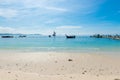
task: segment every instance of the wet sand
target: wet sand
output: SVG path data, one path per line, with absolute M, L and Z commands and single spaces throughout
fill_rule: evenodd
M 107 55 L 99 54 L 90 54 L 66 53 L 53 53 L 51 52 L 47 53 L 39 52 L 23 53 L 25 52 L 19 53 L 4 53 L 0 52 L 0 80 L 120 80 L 120 56 Z

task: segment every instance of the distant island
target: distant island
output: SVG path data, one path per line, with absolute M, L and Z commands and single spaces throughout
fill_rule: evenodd
M 40 34 L 21 34 L 17 33 L 19 34 L 6 33 L 0 33 L 0 37 L 3 38 L 19 38 L 32 37 L 38 37 L 43 35 Z
M 106 35 L 96 34 L 89 37 L 98 38 L 106 38 L 111 39 L 120 40 L 120 35 L 119 34 L 113 35 Z

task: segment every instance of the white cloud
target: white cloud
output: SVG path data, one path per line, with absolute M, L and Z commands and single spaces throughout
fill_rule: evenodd
M 23 8 L 26 9 L 34 8 L 45 9 L 51 10 L 55 11 L 53 10 L 58 11 L 67 11 L 65 8 L 58 6 L 59 2 L 63 2 L 67 0 L 35 0 L 37 1 L 31 0 L 0 0 L 0 4 L 3 4 L 1 3 L 5 4 L 10 5 L 11 8 L 11 6 L 21 9 L 17 6 L 13 6 L 16 5 L 22 5 L 20 6 L 23 10 Z
M 48 24 L 59 22 L 61 21 L 61 18 L 55 18 L 47 20 L 43 23 Z
M 83 27 L 81 26 L 75 26 L 71 25 L 73 26 L 69 25 L 65 25 L 67 26 L 60 26 L 56 27 L 55 31 L 56 31 L 58 35 L 66 35 L 64 34 L 71 35 L 77 35 L 82 34 L 78 32 L 82 32 L 81 31 Z
M 56 29 L 81 29 L 83 27 L 81 26 L 58 26 L 60 27 L 56 27 Z
M 68 10 L 64 8 L 54 7 L 45 7 L 45 9 L 57 11 L 62 12 L 67 12 Z
M 8 27 L 1 27 L 0 25 L 0 33 L 14 33 L 16 30 L 14 28 Z
M 12 9 L 8 9 L 0 8 L 0 16 L 6 18 L 12 18 L 17 16 L 18 15 L 17 11 Z
M 65 1 L 66 0 L 36 0 L 38 1 L 30 0 L 0 0 L 0 6 L 4 5 L 3 8 L 1 6 L 0 12 L 0 16 L 1 16 L 5 18 L 11 18 L 16 17 L 16 19 L 18 19 L 22 17 L 26 17 L 30 16 L 28 17 L 33 17 L 38 15 L 41 16 L 46 15 L 48 16 L 61 14 L 67 12 L 68 10 L 67 8 L 59 6 L 60 5 L 58 5 L 60 1 L 61 3 Z M 4 6 L 9 6 L 5 8 L 4 7 Z
M 34 12 L 34 10 L 29 11 L 28 9 L 35 9 L 39 10 L 39 13 L 43 13 L 47 12 L 49 16 L 49 13 L 54 14 L 54 13 L 58 14 L 58 12 L 68 12 L 72 11 L 74 12 L 79 11 L 80 13 L 78 14 L 88 14 L 94 12 L 94 8 L 96 8 L 97 4 L 101 2 L 100 1 L 92 0 L 79 0 L 81 1 L 77 0 L 76 1 L 74 0 L 35 0 L 37 1 L 31 0 L 0 0 L 0 4 L 2 4 L 2 3 L 7 5 L 9 4 L 10 6 L 8 7 L 14 7 L 14 8 L 19 10 L 20 9 L 21 9 L 21 13 L 23 9 L 27 11 L 27 9 L 29 13 L 26 14 L 30 14 L 32 12 L 30 11 Z M 102 3 L 103 0 L 101 0 Z M 22 16 L 24 14 L 23 12 Z M 20 6 L 15 6 L 18 5 Z

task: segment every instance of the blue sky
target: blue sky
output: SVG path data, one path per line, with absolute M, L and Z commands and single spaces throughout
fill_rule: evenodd
M 29 34 L 33 33 L 46 34 L 50 34 L 54 31 L 58 32 L 56 33 L 59 34 L 68 34 L 85 35 L 98 33 L 103 34 L 120 34 L 120 0 L 35 0 L 0 0 L 0 33 L 24 33 Z

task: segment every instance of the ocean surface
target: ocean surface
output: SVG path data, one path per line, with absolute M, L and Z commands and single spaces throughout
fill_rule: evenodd
M 24 51 L 29 52 L 34 51 L 39 52 L 39 51 L 43 52 L 47 51 L 52 52 L 70 52 L 87 53 L 118 53 L 119 55 L 120 51 L 120 40 L 105 39 L 91 38 L 88 36 L 78 36 L 74 39 L 66 39 L 66 37 L 64 36 L 60 36 L 55 38 L 53 37 L 49 38 L 48 36 L 27 36 L 29 37 L 21 38 L 16 37 L 14 38 L 1 38 L 0 36 L 0 50 L 8 51 L 11 50 L 16 51 L 14 50 L 19 51 Z

